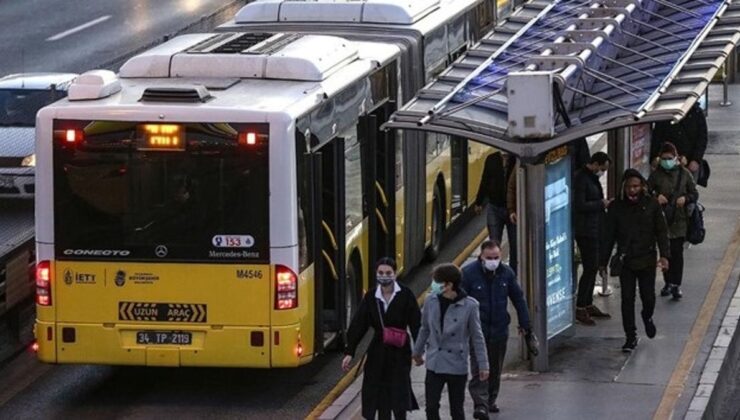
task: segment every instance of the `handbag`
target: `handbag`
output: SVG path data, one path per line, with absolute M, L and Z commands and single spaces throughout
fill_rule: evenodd
M 406 330 L 404 329 L 393 327 L 385 327 L 383 320 L 383 313 L 380 307 L 378 300 L 376 299 L 377 306 L 382 329 L 383 343 L 390 346 L 399 348 L 403 348 L 406 344 L 408 337 Z
M 711 174 L 711 168 L 706 160 L 702 159 L 698 173 L 697 178 L 697 184 L 701 186 L 706 188 L 708 185 L 708 181 Z
M 625 253 L 617 253 L 612 256 L 609 263 L 609 272 L 612 277 L 619 277 L 622 272 L 626 255 Z
M 686 239 L 690 244 L 695 245 L 701 244 L 704 240 L 706 232 L 703 215 L 705 208 L 701 203 L 697 202 L 696 203 L 692 203 L 687 206 L 687 213 L 689 214 L 687 226 Z

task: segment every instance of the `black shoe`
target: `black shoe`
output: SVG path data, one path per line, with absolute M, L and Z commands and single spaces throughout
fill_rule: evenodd
M 626 353 L 631 353 L 637 346 L 637 338 L 635 337 L 628 337 L 625 343 L 622 347 L 622 351 Z
M 655 337 L 657 330 L 652 318 L 644 320 L 645 328 L 646 333 L 647 337 L 651 339 Z
M 486 413 L 484 409 L 482 410 L 476 410 L 473 415 L 474 420 L 475 419 L 484 420 L 489 420 L 489 416 L 488 413 Z
M 670 295 L 672 290 L 671 285 L 667 284 L 661 289 L 660 294 L 660 296 L 665 297 Z
M 493 404 L 489 406 L 489 412 L 495 413 L 499 413 L 500 411 L 500 410 L 496 404 Z
M 680 300 L 683 296 L 683 295 L 679 287 L 680 286 L 674 285 L 671 290 L 672 299 L 675 300 Z

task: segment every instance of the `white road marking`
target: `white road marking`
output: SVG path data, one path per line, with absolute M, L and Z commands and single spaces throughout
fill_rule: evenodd
M 56 41 L 78 32 L 88 28 L 106 21 L 111 18 L 111 15 L 106 15 L 83 24 L 73 28 L 50 37 L 45 40 L 51 42 Z

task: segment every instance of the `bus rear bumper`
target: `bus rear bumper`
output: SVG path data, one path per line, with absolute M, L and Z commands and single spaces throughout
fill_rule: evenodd
M 38 357 L 42 362 L 52 363 L 160 366 L 197 366 L 265 368 L 297 366 L 309 362 L 312 357 L 304 357 L 299 325 L 269 328 L 265 327 L 201 326 L 184 325 L 179 327 L 142 324 L 113 325 L 70 323 L 52 323 L 36 321 L 35 332 L 38 345 Z M 169 332 L 173 331 L 191 333 L 191 344 L 137 344 L 137 333 L 144 331 Z

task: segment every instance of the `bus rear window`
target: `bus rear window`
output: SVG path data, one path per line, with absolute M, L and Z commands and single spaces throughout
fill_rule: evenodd
M 56 120 L 54 126 L 54 224 L 56 257 L 60 259 L 217 262 L 267 262 L 269 257 L 268 124 L 188 123 L 145 123 L 102 121 L 70 121 Z

